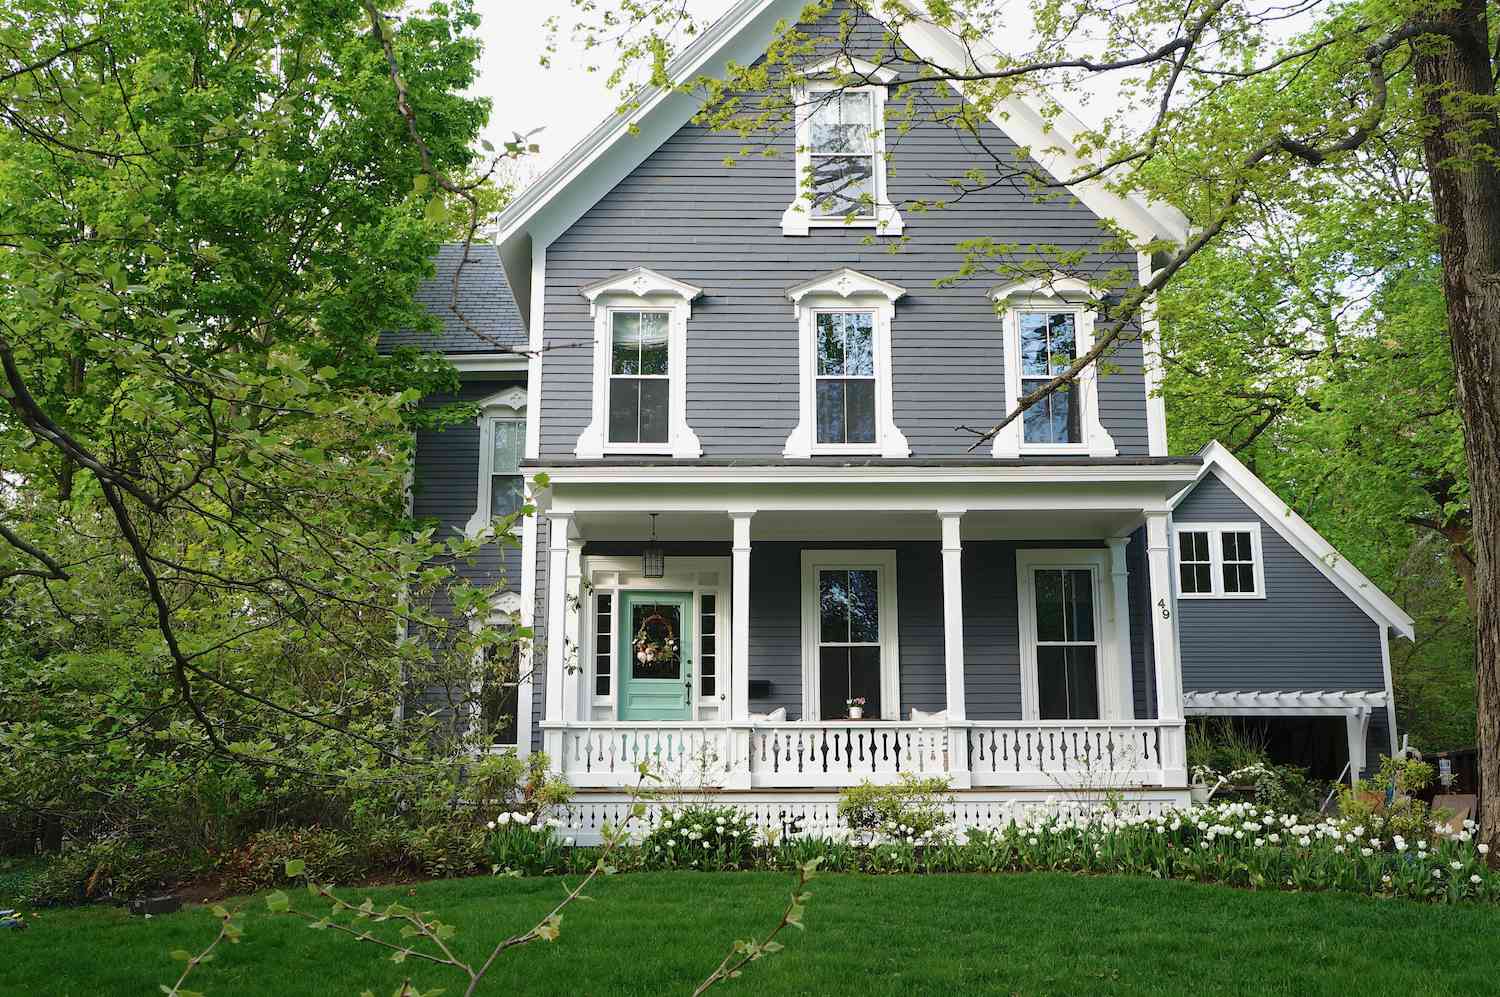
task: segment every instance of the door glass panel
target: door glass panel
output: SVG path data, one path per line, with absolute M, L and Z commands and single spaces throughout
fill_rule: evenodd
M 631 678 L 636 679 L 677 679 L 681 673 L 681 635 L 682 631 L 681 608 L 678 604 L 665 603 L 634 603 L 631 608 L 632 641 L 631 652 Z
M 1041 719 L 1097 719 L 1099 715 L 1096 630 L 1094 614 L 1093 572 L 1080 568 L 1046 568 L 1034 570 L 1033 577 L 1036 619 L 1036 647 L 1038 714 Z

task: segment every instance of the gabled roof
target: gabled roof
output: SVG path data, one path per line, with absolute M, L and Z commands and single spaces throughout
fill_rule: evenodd
M 499 258 L 497 247 L 492 244 L 476 242 L 470 246 L 468 263 L 464 264 L 459 291 L 458 305 L 463 314 L 483 335 L 475 336 L 453 310 L 452 288 L 454 275 L 463 257 L 463 243 L 443 244 L 434 257 L 435 275 L 420 284 L 414 296 L 440 323 L 436 331 L 400 330 L 382 333 L 379 339 L 379 349 L 383 352 L 400 347 L 409 347 L 452 356 L 466 354 L 495 354 L 511 348 L 525 348 L 528 341 L 524 323 Z
M 595 128 L 542 177 L 509 204 L 498 220 L 501 254 L 524 309 L 528 310 L 533 246 L 547 246 L 690 119 L 698 108 L 696 99 L 674 90 L 655 88 L 644 93 L 633 110 L 612 115 Z M 668 65 L 669 78 L 680 84 L 702 74 L 721 75 L 728 63 L 751 64 L 766 51 L 780 19 L 796 21 L 804 0 L 739 0 Z M 1024 95 L 1014 95 L 994 108 L 990 120 L 1058 180 L 1076 175 L 1091 165 L 1077 150 L 1075 138 L 1084 127 L 1070 114 L 1046 114 Z M 1069 191 L 1096 215 L 1116 224 L 1143 245 L 1158 240 L 1181 242 L 1187 237 L 1187 219 L 1169 206 L 1119 194 L 1101 180 L 1069 185 Z M 900 38 L 919 57 L 959 71 L 983 65 L 995 51 L 982 52 L 950 32 L 929 23 L 907 23 Z M 877 13 L 889 4 L 918 15 L 926 11 L 924 0 L 877 0 Z
M 1414 639 L 1414 620 L 1273 492 L 1223 445 L 1213 440 L 1199 452 L 1203 464 L 1194 482 L 1175 495 L 1171 503 L 1174 508 L 1184 500 L 1208 474 L 1212 473 L 1243 502 L 1376 622 L 1390 627 L 1409 639 Z

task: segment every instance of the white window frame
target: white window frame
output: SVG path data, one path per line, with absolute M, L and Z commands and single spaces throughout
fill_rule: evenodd
M 819 573 L 824 570 L 876 569 L 877 574 L 881 667 L 881 715 L 878 720 L 899 720 L 901 715 L 900 694 L 899 625 L 897 598 L 897 555 L 894 549 L 803 549 L 801 561 L 803 719 L 815 722 L 821 715 L 818 650 L 820 629 L 819 602 Z
M 595 322 L 591 421 L 579 437 L 574 452 L 579 459 L 596 459 L 616 454 L 659 455 L 682 459 L 698 458 L 702 453 L 702 445 L 686 419 L 687 328 L 692 302 L 702 295 L 702 290 L 645 268 L 635 268 L 627 273 L 585 286 L 580 293 L 589 300 L 591 315 Z M 617 443 L 608 441 L 608 401 L 612 369 L 613 317 L 615 311 L 660 311 L 668 313 L 669 439 L 660 443 Z
M 1093 577 L 1093 598 L 1097 659 L 1100 723 L 1133 718 L 1133 703 L 1125 699 L 1127 685 L 1118 674 L 1124 660 L 1122 648 L 1127 647 L 1129 620 L 1116 618 L 1111 553 L 1108 549 L 1084 548 L 1064 549 L 1020 549 L 1016 555 L 1019 642 L 1023 720 L 1040 722 L 1034 572 L 1039 569 L 1088 569 Z M 1062 723 L 1071 721 L 1045 721 Z
M 1179 600 L 1249 600 L 1266 598 L 1266 588 L 1262 539 L 1260 522 L 1214 522 L 1208 523 L 1184 521 L 1173 523 L 1173 583 Z M 1226 532 L 1245 532 L 1250 534 L 1256 588 L 1254 592 L 1228 592 L 1224 590 L 1222 569 L 1223 562 L 1222 534 Z M 1180 571 L 1182 546 L 1178 536 L 1185 532 L 1209 533 L 1210 575 L 1212 590 L 1206 593 L 1189 593 L 1181 591 Z
M 799 329 L 799 421 L 783 447 L 784 458 L 806 458 L 823 455 L 907 458 L 911 452 L 907 439 L 893 421 L 892 330 L 896 301 L 906 293 L 904 288 L 846 267 L 797 286 L 787 291 Z M 820 312 L 870 312 L 874 315 L 873 332 L 876 437 L 873 443 L 818 443 L 816 423 L 816 317 Z
M 900 236 L 904 228 L 903 218 L 888 197 L 886 151 L 885 107 L 888 97 L 887 84 L 896 78 L 895 71 L 843 54 L 804 68 L 805 82 L 793 89 L 792 98 L 795 104 L 796 166 L 794 199 L 782 215 L 781 228 L 785 236 L 808 236 L 814 228 L 873 228 L 878 236 Z M 817 217 L 813 215 L 808 181 L 812 164 L 811 141 L 811 119 L 819 96 L 837 90 L 850 93 L 868 93 L 879 120 L 873 134 L 873 216 L 850 219 L 845 216 Z
M 1081 356 L 1094 346 L 1094 324 L 1098 313 L 1094 292 L 1087 282 L 1075 277 L 1055 273 L 1046 277 L 1039 277 L 994 288 L 989 294 L 1001 318 L 1004 340 L 1005 405 L 1007 413 L 1015 408 L 1023 394 L 1020 355 L 1020 315 L 1027 312 L 1072 313 L 1075 317 L 1076 355 Z M 1084 455 L 1094 457 L 1113 457 L 1118 455 L 1117 445 L 1099 420 L 1098 367 L 1096 363 L 1088 365 L 1077 377 L 1080 441 L 1068 444 L 1028 443 L 1024 441 L 1024 415 L 1012 421 L 997 434 L 992 445 L 992 455 L 998 458 L 1016 458 L 1029 455 Z
M 470 537 L 477 536 L 492 524 L 490 515 L 494 469 L 493 464 L 495 423 L 500 422 L 517 422 L 526 423 L 528 414 L 526 390 L 519 386 L 512 386 L 480 400 L 477 424 L 479 432 L 478 482 L 475 511 L 466 525 L 465 532 Z M 524 499 L 527 504 L 531 503 L 530 482 L 523 469 L 519 471 L 523 478 Z M 520 532 L 522 520 L 518 520 L 513 526 L 511 532 Z

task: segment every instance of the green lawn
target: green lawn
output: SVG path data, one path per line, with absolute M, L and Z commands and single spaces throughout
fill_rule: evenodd
M 892 877 L 830 876 L 815 879 L 805 935 L 789 930 L 788 949 L 722 989 L 723 994 L 860 994 L 993 993 L 1392 994 L 1482 993 L 1493 991 L 1500 950 L 1500 917 L 1493 909 L 1431 907 L 1326 895 L 1258 894 L 1211 886 L 1134 879 L 1033 875 Z M 770 927 L 779 914 L 790 879 L 779 874 L 628 874 L 598 882 L 593 903 L 577 904 L 565 915 L 561 939 L 503 955 L 485 994 L 684 994 L 711 969 L 734 938 Z M 0 994 L 70 995 L 149 994 L 176 976 L 169 949 L 201 947 L 215 931 L 203 908 L 146 920 L 109 908 L 41 912 L 24 933 L 0 933 Z M 189 986 L 216 996 L 390 993 L 403 973 L 372 947 L 265 912 L 262 898 L 244 902 L 246 937 L 196 974 Z M 474 879 L 353 893 L 437 909 L 459 926 L 459 949 L 474 954 L 491 938 L 530 924 L 560 894 L 558 880 Z M 461 993 L 457 977 L 407 963 L 417 985 Z

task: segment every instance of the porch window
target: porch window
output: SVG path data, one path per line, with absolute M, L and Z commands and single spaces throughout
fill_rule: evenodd
M 876 391 L 874 345 L 874 314 L 870 312 L 817 312 L 816 317 L 817 373 L 816 393 L 817 441 L 821 444 L 873 444 L 876 439 Z
M 895 583 L 895 552 L 882 550 L 804 550 L 803 555 L 803 584 L 804 716 L 831 721 L 848 717 L 848 700 L 863 699 L 863 717 L 893 719 L 899 716 L 899 668 L 897 660 Z
M 1029 394 L 1069 368 L 1076 358 L 1077 338 L 1077 314 L 1073 311 L 1022 311 L 1017 314 L 1020 347 L 1022 396 Z M 1023 444 L 1059 445 L 1080 444 L 1082 439 L 1077 381 L 1073 381 L 1059 388 L 1026 410 L 1023 417 Z
M 1089 568 L 1040 568 L 1033 571 L 1035 610 L 1036 658 L 1039 719 L 1099 719 L 1099 648 L 1096 630 L 1093 573 Z
M 1264 571 L 1259 524 L 1209 524 L 1191 523 L 1178 525 L 1175 530 L 1178 565 L 1179 596 L 1183 598 L 1222 599 L 1265 598 Z
M 609 443 L 667 443 L 669 436 L 670 381 L 669 370 L 669 313 L 664 311 L 615 310 L 611 312 L 612 324 L 611 373 L 609 387 Z

